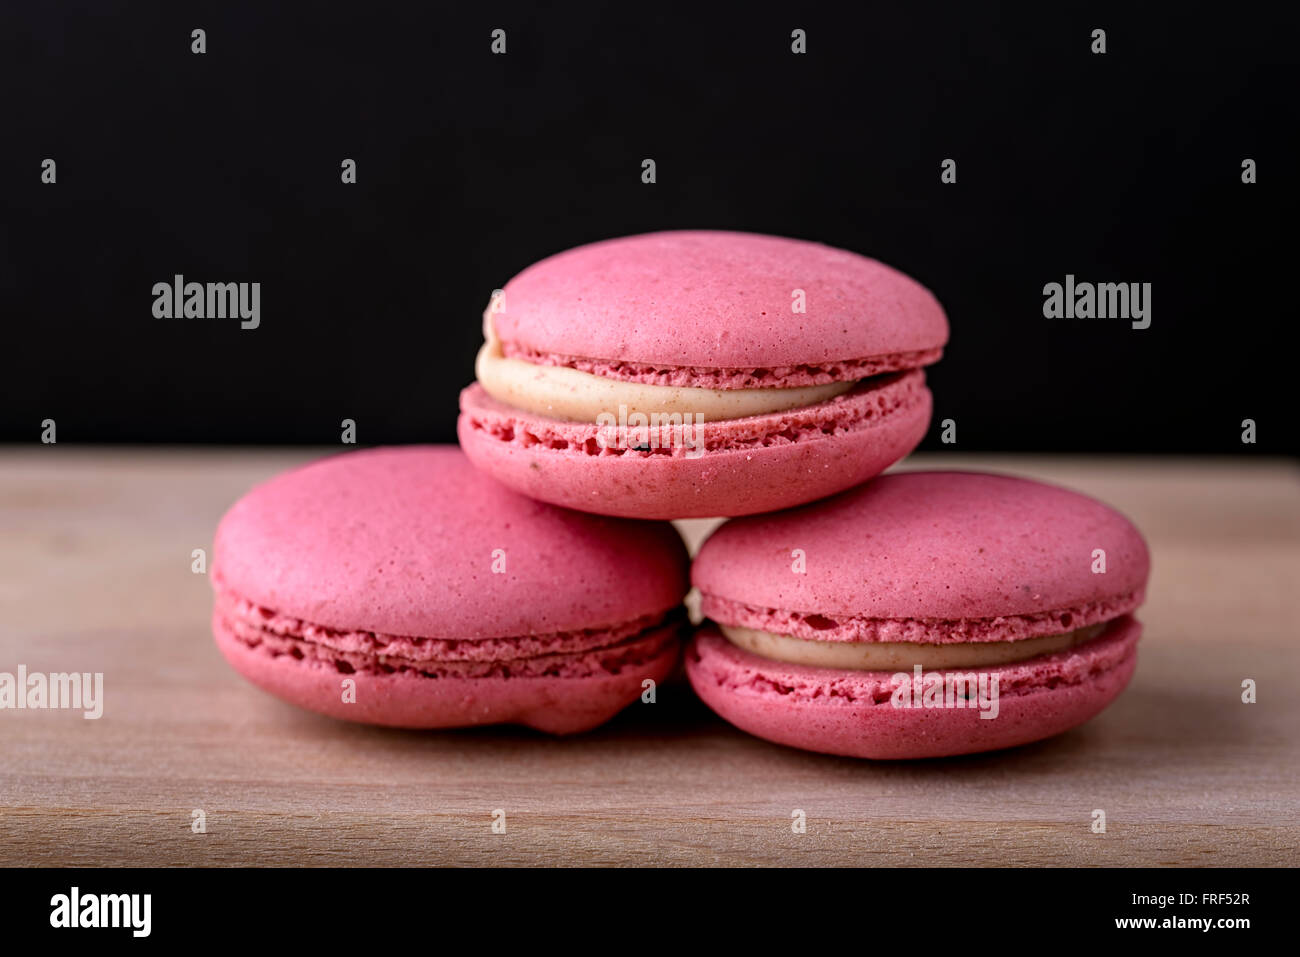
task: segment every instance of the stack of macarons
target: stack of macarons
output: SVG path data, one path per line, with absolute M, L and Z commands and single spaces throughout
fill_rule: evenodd
M 928 430 L 932 406 L 923 368 L 939 359 L 949 331 L 943 309 L 923 285 L 872 259 L 811 242 L 742 233 L 686 231 L 628 237 L 571 249 L 528 267 L 491 297 L 473 384 L 460 395 L 459 446 L 372 450 L 333 457 L 278 477 L 237 502 L 218 528 L 213 569 L 217 645 L 243 676 L 284 699 L 325 714 L 379 724 L 430 729 L 513 722 L 560 734 L 594 728 L 637 699 L 648 701 L 677 664 L 687 626 L 681 601 L 693 579 L 706 620 L 685 649 L 686 674 L 699 697 L 728 722 L 759 737 L 810 750 L 872 758 L 929 757 L 1003 748 L 1053 735 L 1091 718 L 1122 690 L 1132 673 L 1149 558 L 1141 535 L 1121 515 L 1082 495 L 1018 478 L 950 472 L 878 474 L 910 453 Z M 669 519 L 729 516 L 691 563 Z

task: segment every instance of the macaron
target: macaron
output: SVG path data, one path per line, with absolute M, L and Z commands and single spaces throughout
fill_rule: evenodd
M 213 627 L 217 645 L 233 667 L 249 681 L 285 701 L 322 714 L 365 723 L 410 728 L 442 728 L 515 723 L 555 734 L 577 733 L 600 725 L 667 677 L 679 661 L 688 561 L 683 543 L 671 525 L 586 515 L 528 499 L 481 475 L 455 447 L 415 446 L 340 454 L 281 475 L 251 490 L 224 515 L 216 532 L 211 576 L 215 592 Z
M 922 368 L 938 359 L 949 335 L 945 314 L 933 295 L 913 279 L 873 259 L 817 243 L 756 234 L 714 231 L 673 231 L 619 238 L 564 251 L 528 267 L 494 295 L 484 316 L 484 344 L 476 360 L 476 382 L 461 393 L 459 442 L 476 466 L 514 489 L 544 501 L 599 514 L 657 519 L 746 515 L 790 507 L 837 493 L 875 475 L 916 447 L 928 428 L 932 404 Z
M 1132 615 L 1144 598 L 1150 561 L 1143 537 L 1125 517 L 1094 499 L 1054 486 L 1007 476 L 956 472 L 891 473 L 834 498 L 777 514 L 737 519 L 723 524 L 702 546 L 691 572 L 707 620 L 686 651 L 686 672 L 698 696 L 722 718 L 753 735 L 796 748 L 864 758 L 899 759 L 955 755 L 1010 747 L 1056 735 L 1091 719 L 1119 695 L 1133 674 L 1141 625 Z

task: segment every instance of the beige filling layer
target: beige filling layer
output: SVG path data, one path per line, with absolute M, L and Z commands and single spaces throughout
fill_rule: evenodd
M 887 671 L 909 670 L 918 664 L 927 669 L 938 669 L 999 666 L 1059 651 L 1093 639 L 1104 631 L 1109 623 L 1102 623 L 1061 634 L 1013 641 L 952 643 L 946 644 L 902 642 L 849 642 L 808 640 L 744 627 L 720 625 L 722 632 L 736 646 L 768 659 L 806 666 L 852 670 Z
M 489 316 L 485 316 L 486 340 L 476 359 L 476 376 L 480 385 L 495 399 L 514 408 L 555 419 L 599 424 L 601 414 L 612 416 L 616 423 L 625 423 L 630 415 L 700 415 L 707 422 L 779 412 L 820 403 L 853 389 L 855 381 L 804 387 L 726 390 L 646 384 L 610 379 L 571 368 L 542 366 L 504 355 L 492 328 Z

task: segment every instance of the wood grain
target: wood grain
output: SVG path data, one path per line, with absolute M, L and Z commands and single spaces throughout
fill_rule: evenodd
M 1057 739 L 998 754 L 918 763 L 874 763 L 818 756 L 770 745 L 727 727 L 677 684 L 592 734 L 558 741 L 514 728 L 416 734 L 350 725 L 302 712 L 251 688 L 226 667 L 209 638 L 209 582 L 190 570 L 192 548 L 207 548 L 220 513 L 253 483 L 318 454 L 312 451 L 90 449 L 58 446 L 0 451 L 0 671 L 104 671 L 106 705 L 102 720 L 54 711 L 0 711 L 0 865 L 457 864 L 1295 865 L 1300 803 L 1300 653 L 1300 468 L 1291 462 L 915 456 L 906 468 L 994 468 L 1061 482 L 1105 499 L 1131 515 L 1150 539 L 1155 562 L 1137 674 L 1128 691 L 1101 717 Z M 1240 703 L 1240 683 L 1247 676 L 1259 682 L 1259 703 Z M 204 809 L 208 833 L 191 833 L 191 810 Z M 1094 808 L 1107 812 L 1106 834 L 1089 831 Z M 791 832 L 793 810 L 806 811 L 807 833 Z M 491 831 L 493 810 L 506 811 L 506 833 Z M 708 523 L 687 523 L 683 533 L 697 539 Z

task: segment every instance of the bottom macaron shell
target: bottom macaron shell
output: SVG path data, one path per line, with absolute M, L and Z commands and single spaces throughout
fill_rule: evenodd
M 552 422 L 509 409 L 487 396 L 480 386 L 471 386 L 462 394 L 458 436 L 462 449 L 477 467 L 506 485 L 534 499 L 596 514 L 647 519 L 669 519 L 748 515 L 784 509 L 827 497 L 870 479 L 907 455 L 923 439 L 931 418 L 932 400 L 921 373 L 915 372 L 888 387 L 886 408 L 868 422 L 843 429 L 835 421 L 842 403 L 715 424 L 724 442 L 731 431 L 749 433 L 760 423 L 771 428 L 769 443 L 709 449 L 694 459 L 684 454 L 589 454 L 583 439 L 594 427 Z M 814 423 L 813 435 L 793 442 L 784 438 L 785 423 L 799 415 Z
M 976 708 L 901 708 L 891 704 L 891 674 L 808 668 L 760 658 L 733 645 L 711 624 L 702 628 L 686 651 L 686 672 L 697 694 L 717 714 L 740 729 L 766 740 L 810 751 L 874 759 L 912 759 L 969 754 L 1017 746 L 1057 735 L 1094 717 L 1119 695 L 1133 675 L 1141 624 L 1125 616 L 1097 639 L 1067 651 L 993 669 L 961 669 L 999 675 L 998 717 L 985 719 Z
M 586 732 L 608 721 L 643 693 L 642 681 L 650 679 L 660 684 L 673 672 L 680 655 L 680 640 L 673 639 L 644 661 L 614 673 L 599 673 L 581 677 L 538 676 L 434 677 L 403 671 L 381 674 L 358 671 L 348 674 L 286 655 L 270 656 L 240 641 L 218 615 L 213 621 L 216 644 L 232 666 L 246 679 L 276 697 L 315 712 L 346 720 L 402 728 L 445 729 L 498 724 L 515 724 L 558 735 Z M 342 680 L 355 680 L 355 701 L 344 703 Z

